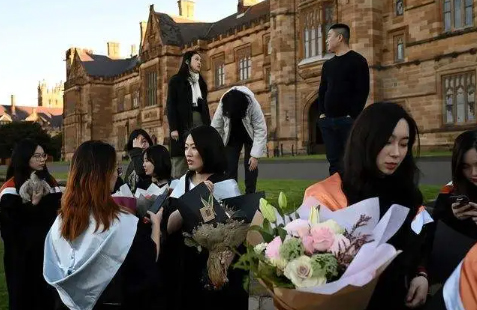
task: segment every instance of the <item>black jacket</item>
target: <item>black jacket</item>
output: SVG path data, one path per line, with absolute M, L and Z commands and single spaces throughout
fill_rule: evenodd
M 14 310 L 33 309 L 31 310 L 52 309 L 54 292 L 43 278 L 43 259 L 45 238 L 51 226 L 56 219 L 61 200 L 62 193 L 52 193 L 43 197 L 37 206 L 33 206 L 31 202 L 23 203 L 20 196 L 13 194 L 4 194 L 0 201 L 0 212 L 1 234 L 4 245 L 4 264 L 6 280 L 8 291 L 9 309 Z
M 132 148 L 128 153 L 131 160 L 126 170 L 124 182 L 127 183 L 133 193 L 135 192 L 138 187 L 145 189 L 149 186 L 151 182 L 151 178 L 145 174 L 143 166 L 143 150 L 139 148 Z
M 172 157 L 184 157 L 184 151 L 185 135 L 192 127 L 192 89 L 188 79 L 180 75 L 174 75 L 169 82 L 167 102 L 167 117 L 168 119 L 170 132 L 178 130 L 179 136 L 179 142 L 171 139 L 170 151 Z M 210 114 L 207 102 L 207 85 L 201 76 L 199 82 L 203 100 L 200 106 L 200 111 L 202 118 L 203 125 L 210 125 L 211 121 Z

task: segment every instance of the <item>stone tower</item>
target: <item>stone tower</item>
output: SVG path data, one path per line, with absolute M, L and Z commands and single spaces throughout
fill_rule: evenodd
M 38 106 L 52 108 L 63 108 L 63 81 L 50 88 L 46 83 L 44 79 L 43 81 L 39 82 L 38 87 Z

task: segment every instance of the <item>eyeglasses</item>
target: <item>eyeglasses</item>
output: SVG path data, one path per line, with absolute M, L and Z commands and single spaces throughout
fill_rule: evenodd
M 31 157 L 38 161 L 43 159 L 47 159 L 48 155 L 46 153 L 40 154 L 41 153 L 36 153 Z

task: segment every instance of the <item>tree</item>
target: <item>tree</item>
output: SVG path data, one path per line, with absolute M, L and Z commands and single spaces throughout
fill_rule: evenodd
M 23 140 L 21 139 L 29 138 L 44 146 L 46 152 L 50 154 L 53 151 L 51 138 L 44 129 L 42 129 L 41 125 L 37 123 L 33 122 L 13 122 L 8 124 L 2 125 L 0 127 L 0 158 L 5 159 L 10 158 L 14 147 L 17 142 Z
M 51 140 L 51 148 L 50 155 L 52 155 L 54 160 L 55 161 L 59 161 L 61 158 L 62 138 L 63 137 L 62 133 L 60 133 L 57 135 L 52 137 Z

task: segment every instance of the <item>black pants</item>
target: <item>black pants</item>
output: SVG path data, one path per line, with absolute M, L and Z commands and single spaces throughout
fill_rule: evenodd
M 326 149 L 326 156 L 329 163 L 329 173 L 332 175 L 337 172 L 342 172 L 342 160 L 344 153 L 346 142 L 353 123 L 353 119 L 349 117 L 330 118 L 327 117 L 319 119 L 318 124 L 321 130 L 323 139 Z
M 228 165 L 227 172 L 228 177 L 237 180 L 238 170 L 238 164 L 242 147 L 245 147 L 244 158 L 245 180 L 246 194 L 255 193 L 258 174 L 258 167 L 253 171 L 249 171 L 249 161 L 251 156 L 250 153 L 252 148 L 252 144 L 245 143 L 245 144 L 226 145 L 226 150 L 227 161 Z

